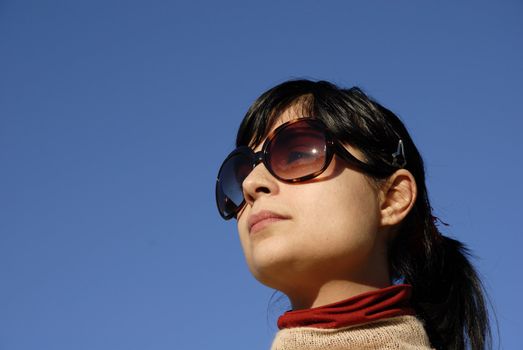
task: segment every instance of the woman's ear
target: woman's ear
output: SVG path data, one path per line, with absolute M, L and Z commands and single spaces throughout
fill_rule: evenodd
M 391 175 L 383 185 L 381 189 L 381 205 L 380 209 L 381 217 L 381 226 L 392 226 L 398 224 L 405 218 L 412 208 L 416 200 L 417 194 L 417 188 L 415 180 L 412 174 L 408 170 L 400 169 Z

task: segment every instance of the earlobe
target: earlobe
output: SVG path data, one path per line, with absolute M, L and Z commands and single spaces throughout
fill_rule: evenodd
M 381 226 L 391 226 L 399 224 L 407 215 L 414 205 L 417 195 L 417 188 L 415 180 L 412 174 L 408 170 L 400 169 L 391 175 L 382 188 L 381 215 Z

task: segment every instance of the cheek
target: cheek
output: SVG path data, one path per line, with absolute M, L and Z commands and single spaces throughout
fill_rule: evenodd
M 364 174 L 348 168 L 343 162 L 338 162 L 335 158 L 324 174 L 326 178 L 324 181 L 319 181 L 303 187 L 301 198 L 303 202 L 302 210 L 307 212 L 306 216 L 311 218 L 312 222 L 335 231 L 340 230 L 339 234 L 346 233 L 350 238 L 351 234 L 362 234 L 376 230 L 379 222 L 379 207 L 378 194 Z M 300 198 L 299 193 L 295 193 L 295 197 Z
M 362 178 L 362 181 L 353 181 L 349 187 L 341 181 L 333 181 L 327 186 L 320 186 L 316 189 L 312 187 L 310 193 L 303 193 L 300 207 L 296 208 L 298 229 L 302 234 L 302 239 L 298 244 L 308 251 L 318 254 L 346 255 L 365 254 L 374 246 L 379 224 L 379 207 L 377 199 L 369 185 Z
M 299 204 L 302 211 L 308 212 L 307 216 L 312 215 L 315 220 L 326 224 L 342 222 L 351 223 L 351 227 L 358 227 L 358 224 L 367 221 L 374 221 L 378 209 L 377 196 L 372 188 L 362 176 L 358 174 L 354 180 L 350 181 L 343 181 L 343 179 L 336 181 L 331 180 L 324 183 L 311 184 L 309 188 L 304 187 L 303 191 L 297 191 L 296 195 L 300 200 Z

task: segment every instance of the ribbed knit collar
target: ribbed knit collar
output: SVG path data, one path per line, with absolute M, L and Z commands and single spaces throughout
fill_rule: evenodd
M 339 328 L 368 322 L 391 317 L 406 315 L 414 315 L 414 311 L 410 306 L 409 301 L 411 293 L 411 286 L 406 284 L 391 286 L 381 289 L 360 294 L 344 300 L 318 307 L 308 309 L 292 310 L 285 312 L 278 320 L 278 329 L 300 327 L 333 328 Z

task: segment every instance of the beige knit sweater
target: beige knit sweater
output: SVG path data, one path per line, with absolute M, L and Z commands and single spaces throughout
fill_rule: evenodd
M 329 329 L 308 327 L 285 328 L 278 331 L 272 343 L 271 350 L 349 350 L 353 349 L 366 350 L 376 349 L 389 350 L 425 350 L 432 349 L 421 321 L 414 316 L 397 316 L 357 325 L 340 328 Z

